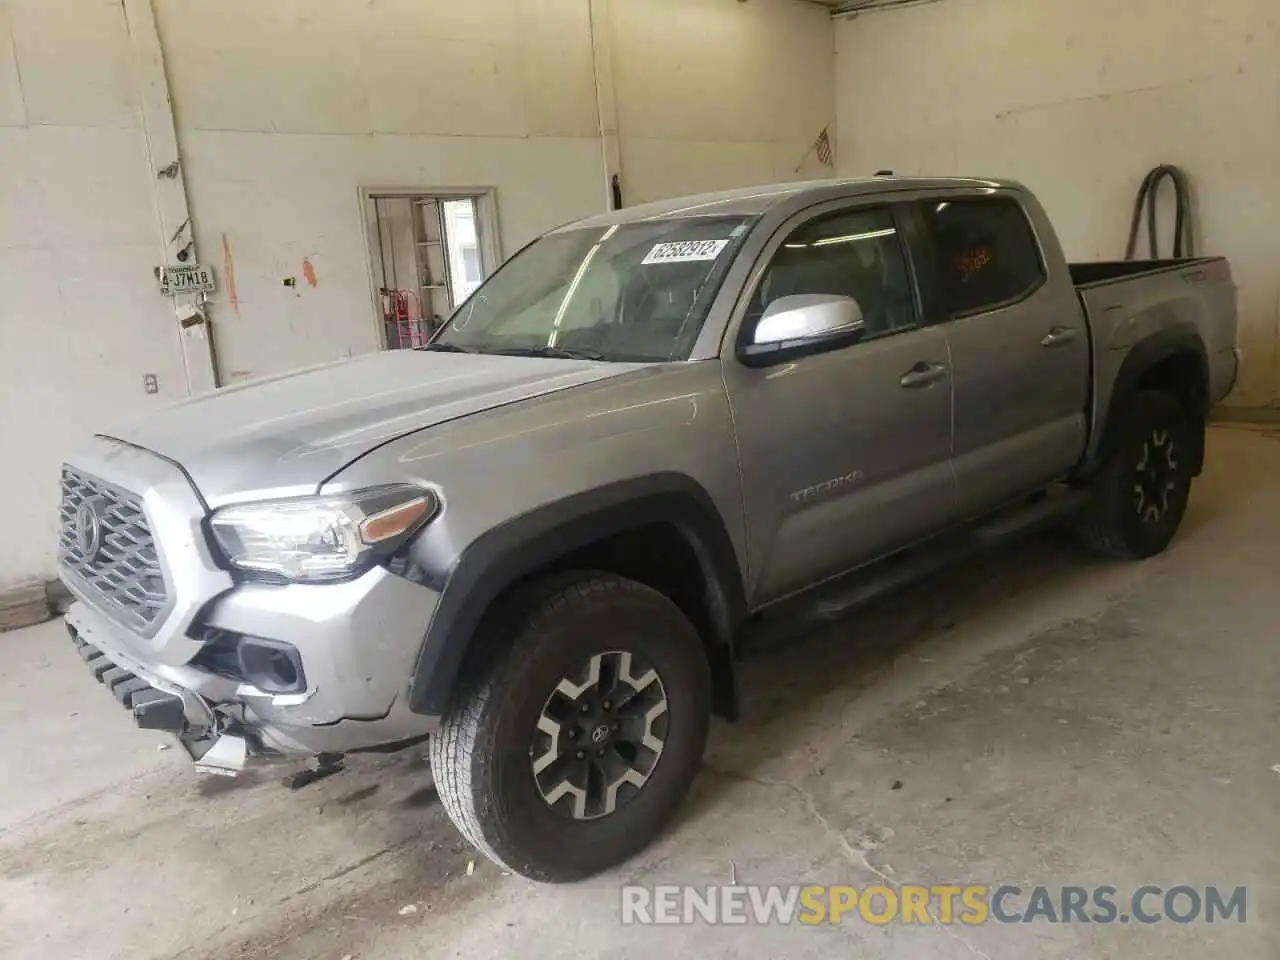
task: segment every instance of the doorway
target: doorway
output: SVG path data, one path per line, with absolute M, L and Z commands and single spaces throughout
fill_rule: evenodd
M 385 349 L 421 347 L 499 264 L 493 191 L 480 191 L 364 191 L 363 199 L 368 236 L 372 286 Z

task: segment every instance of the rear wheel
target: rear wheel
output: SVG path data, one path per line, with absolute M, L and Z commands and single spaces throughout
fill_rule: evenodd
M 666 823 L 687 792 L 701 762 L 710 716 L 710 675 L 700 636 L 672 601 L 644 585 L 607 574 L 576 574 L 537 584 L 502 601 L 487 620 L 466 665 L 455 700 L 429 745 L 433 772 L 445 809 L 469 841 L 505 869 L 539 881 L 564 882 L 584 878 L 621 862 L 647 845 Z
M 1093 496 L 1082 518 L 1080 533 L 1084 542 L 1097 553 L 1119 559 L 1142 559 L 1162 552 L 1171 541 L 1181 523 L 1188 501 L 1192 479 L 1189 422 L 1183 407 L 1170 395 L 1156 391 L 1139 391 L 1117 427 L 1118 432 L 1111 460 L 1093 481 Z

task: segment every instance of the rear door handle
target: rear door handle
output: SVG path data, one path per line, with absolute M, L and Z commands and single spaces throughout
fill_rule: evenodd
M 1042 346 L 1050 348 L 1064 345 L 1072 342 L 1078 337 L 1078 330 L 1074 328 L 1055 326 L 1049 332 L 1041 341 Z
M 901 376 L 900 381 L 901 386 L 905 388 L 921 388 L 945 378 L 947 374 L 946 364 L 921 361 Z

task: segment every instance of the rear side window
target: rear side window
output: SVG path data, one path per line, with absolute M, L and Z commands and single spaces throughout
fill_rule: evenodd
M 926 224 L 935 241 L 940 287 L 948 312 L 955 316 L 990 310 L 1026 297 L 1045 281 L 1046 273 L 1034 233 L 1024 211 L 1016 201 L 1008 198 L 976 198 L 926 203 L 924 209 Z

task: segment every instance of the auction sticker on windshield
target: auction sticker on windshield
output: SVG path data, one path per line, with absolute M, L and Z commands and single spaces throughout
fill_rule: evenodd
M 656 244 L 643 260 L 641 265 L 705 261 L 714 261 L 730 243 L 729 239 L 665 242 Z

